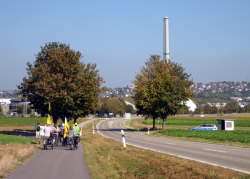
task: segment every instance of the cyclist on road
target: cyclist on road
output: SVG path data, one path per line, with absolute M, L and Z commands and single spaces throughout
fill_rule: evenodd
M 71 124 L 69 128 L 67 135 L 68 133 L 68 141 L 72 141 L 73 137 L 73 133 L 75 132 Z M 72 142 L 69 143 L 70 147 L 70 150 L 74 149 L 73 148 Z
M 46 143 L 47 145 L 47 140 L 50 136 L 50 134 L 52 131 L 52 130 L 48 123 L 47 123 L 44 129 L 44 135 L 43 139 L 44 149 L 48 149 Z
M 53 123 L 52 122 L 50 127 L 52 131 L 52 133 L 51 137 L 53 137 L 53 144 L 55 141 L 55 136 L 52 135 L 55 134 L 59 132 L 55 127 L 55 124 Z
M 80 130 L 78 126 L 77 127 L 77 123 L 75 123 L 75 127 L 73 127 L 74 132 L 73 136 L 74 134 L 74 138 L 76 142 L 76 150 L 78 148 L 78 144 L 77 139 L 79 136 L 79 132 Z

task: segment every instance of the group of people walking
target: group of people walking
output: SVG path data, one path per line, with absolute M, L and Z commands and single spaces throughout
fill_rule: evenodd
M 39 123 L 38 122 L 36 130 L 37 132 L 37 136 L 40 140 L 41 137 L 44 137 L 43 138 L 44 149 L 47 149 L 47 142 L 49 138 L 53 137 L 53 143 L 60 138 L 62 145 L 66 145 L 69 144 L 70 146 L 70 150 L 74 149 L 73 148 L 72 142 L 68 143 L 69 142 L 67 141 L 72 141 L 73 137 L 76 141 L 76 150 L 78 147 L 77 139 L 80 135 L 80 130 L 76 122 L 75 125 L 75 126 L 70 125 L 66 135 L 64 138 L 65 132 L 65 127 L 64 123 L 61 123 L 57 128 L 57 125 L 53 123 L 52 122 L 50 126 L 48 123 L 42 128 L 41 127 Z M 41 131 L 43 131 L 43 136 L 42 136 L 41 135 Z

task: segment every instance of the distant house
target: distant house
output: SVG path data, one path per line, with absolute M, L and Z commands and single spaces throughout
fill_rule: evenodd
M 228 104 L 226 103 L 221 103 L 220 105 L 223 107 L 224 107 Z
M 17 112 L 17 106 L 27 105 L 31 102 L 27 101 L 23 101 L 20 99 L 11 99 L 11 103 L 10 104 L 9 109 L 13 111 L 11 112 Z
M 232 99 L 234 101 L 242 101 L 242 98 L 236 97 L 230 97 L 230 99 Z
M 238 103 L 238 107 L 239 106 L 242 108 L 246 107 L 244 106 L 246 105 L 242 103 Z
M 0 104 L 2 105 L 6 105 L 4 104 L 9 105 L 11 103 L 11 99 L 0 99 Z

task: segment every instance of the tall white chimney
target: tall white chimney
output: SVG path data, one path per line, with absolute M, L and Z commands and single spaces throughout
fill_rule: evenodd
M 163 36 L 164 36 L 163 39 L 164 37 L 163 50 L 163 60 L 167 60 L 168 64 L 169 62 L 169 58 L 170 60 L 169 54 L 170 56 L 169 49 L 169 19 L 168 17 L 164 17 L 163 30 L 164 31 Z

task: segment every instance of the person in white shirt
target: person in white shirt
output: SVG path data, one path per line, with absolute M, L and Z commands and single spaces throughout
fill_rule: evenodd
M 50 127 L 52 131 L 52 134 L 60 132 L 60 131 L 55 128 L 55 124 L 53 123 L 52 122 Z M 55 141 L 55 137 L 53 136 L 52 135 L 53 139 L 53 144 Z
M 76 132 L 73 128 L 71 124 L 69 128 L 67 135 L 68 133 L 68 137 L 69 141 L 71 141 L 73 138 L 73 133 Z M 70 142 L 70 149 L 71 151 L 73 148 L 72 142 Z
M 50 134 L 52 131 L 52 130 L 48 123 L 47 123 L 45 127 L 44 128 L 44 135 L 43 139 L 44 149 L 47 149 L 47 145 L 45 144 L 47 144 L 47 140 L 50 136 Z

